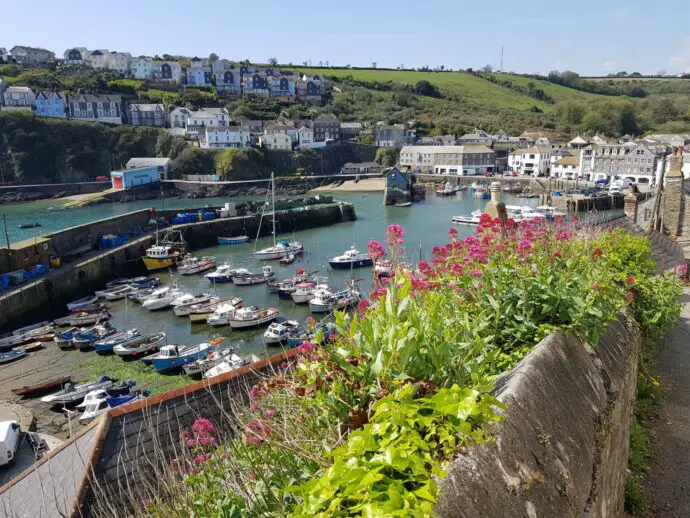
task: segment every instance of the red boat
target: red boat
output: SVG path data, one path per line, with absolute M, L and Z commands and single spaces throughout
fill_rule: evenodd
M 67 383 L 71 382 L 71 375 L 58 378 L 33 386 L 25 386 L 20 388 L 10 389 L 13 393 L 19 396 L 28 397 L 48 391 L 55 388 L 58 388 Z

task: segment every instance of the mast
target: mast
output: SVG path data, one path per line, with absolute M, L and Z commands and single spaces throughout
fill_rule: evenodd
M 272 211 L 273 233 L 273 246 L 276 247 L 276 226 L 275 203 L 275 183 L 274 174 L 272 171 L 271 175 L 272 197 Z

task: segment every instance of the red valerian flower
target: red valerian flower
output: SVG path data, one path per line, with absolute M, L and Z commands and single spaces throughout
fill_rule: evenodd
M 474 278 L 478 278 L 483 276 L 483 274 L 482 270 L 476 269 L 474 269 L 470 271 L 470 276 Z
M 594 257 L 601 256 L 603 252 L 601 248 L 598 247 L 593 250 L 592 254 Z
M 630 291 L 628 293 L 627 291 L 626 297 L 628 301 L 632 301 L 634 298 L 634 293 Z
M 452 227 L 448 230 L 448 235 L 449 239 L 453 239 L 458 236 L 458 231 L 456 228 Z
M 562 257 L 562 253 L 560 251 L 556 251 L 553 253 L 553 257 L 556 258 L 560 258 Z
M 635 277 L 630 275 L 626 279 L 626 283 L 630 285 L 631 285 L 635 284 L 636 280 Z
M 601 288 L 599 284 L 598 283 L 594 283 L 592 286 L 592 290 L 597 291 L 599 291 Z
M 368 307 L 370 307 L 370 304 L 368 300 L 364 299 L 362 299 L 358 304 L 358 310 L 360 314 L 365 312 Z
M 316 345 L 310 342 L 305 342 L 296 347 L 298 351 L 298 352 L 302 354 L 308 354 L 312 352 L 316 347 Z

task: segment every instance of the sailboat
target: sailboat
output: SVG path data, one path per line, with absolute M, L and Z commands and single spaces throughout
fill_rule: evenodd
M 280 259 L 285 257 L 289 254 L 297 255 L 304 252 L 303 242 L 282 240 L 276 243 L 276 224 L 275 201 L 275 183 L 274 174 L 271 175 L 272 218 L 272 226 L 273 246 L 254 252 L 254 256 L 259 259 L 264 260 Z M 261 219 L 257 233 L 257 241 L 261 230 L 261 225 L 265 211 L 262 211 Z
M 159 233 L 156 231 L 156 244 L 150 247 L 146 250 L 146 254 L 143 258 L 144 263 L 148 271 L 154 271 L 168 268 L 175 265 L 184 258 L 186 249 L 186 244 L 179 230 L 169 230 L 164 234 L 163 238 L 159 240 Z

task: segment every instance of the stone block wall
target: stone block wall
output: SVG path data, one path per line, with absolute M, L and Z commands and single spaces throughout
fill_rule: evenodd
M 556 332 L 545 339 L 519 364 L 499 380 L 494 394 L 507 406 L 503 421 L 492 426 L 493 441 L 462 452 L 447 467 L 448 476 L 440 481 L 441 496 L 436 509 L 439 516 L 446 518 L 473 518 L 610 517 L 623 516 L 624 492 L 628 452 L 628 439 L 635 395 L 640 338 L 638 326 L 622 317 L 611 324 L 594 350 L 575 337 Z

